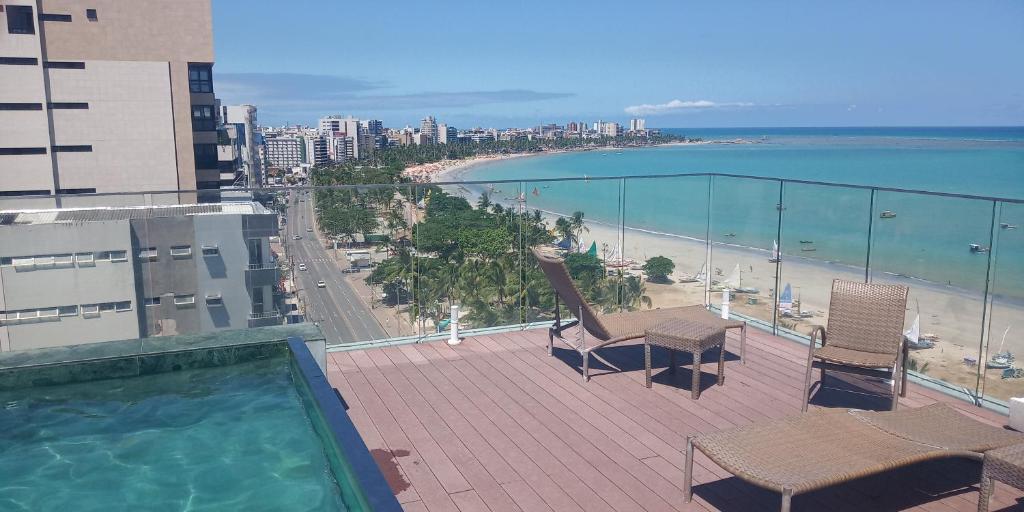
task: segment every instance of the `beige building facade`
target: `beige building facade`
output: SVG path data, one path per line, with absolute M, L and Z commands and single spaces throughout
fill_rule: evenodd
M 0 0 L 0 203 L 52 194 L 64 195 L 65 204 L 74 204 L 76 194 L 218 189 L 216 112 L 212 76 L 213 52 L 211 0 Z

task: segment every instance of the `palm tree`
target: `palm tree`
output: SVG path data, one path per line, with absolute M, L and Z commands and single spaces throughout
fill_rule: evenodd
M 583 231 L 589 232 L 589 228 L 584 224 L 584 213 L 581 211 L 575 211 L 568 220 L 570 228 L 574 235 L 574 246 L 579 240 Z

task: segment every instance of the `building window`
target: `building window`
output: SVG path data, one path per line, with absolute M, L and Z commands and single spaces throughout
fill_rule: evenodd
M 79 308 L 76 304 L 71 306 L 62 306 L 58 307 L 59 316 L 63 317 L 78 316 L 79 312 Z
M 194 294 L 183 294 L 179 295 L 174 295 L 174 304 L 177 306 L 190 306 L 195 304 L 195 298 Z
M 86 253 L 75 253 L 75 259 L 79 266 L 93 266 L 95 263 L 95 258 L 93 253 L 88 252 Z
M 82 304 L 81 307 L 81 312 L 83 317 L 87 318 L 91 318 L 98 317 L 100 313 L 100 306 L 97 304 Z
M 206 64 L 189 64 L 189 78 L 190 92 L 197 93 L 213 93 L 212 78 L 212 65 Z
M 110 251 L 108 254 L 109 261 L 114 262 L 127 262 L 127 251 Z
M 99 308 L 100 312 L 111 312 L 115 311 L 116 307 L 116 303 L 112 302 L 108 302 L 99 304 Z
M 72 16 L 69 14 L 62 14 L 40 13 L 39 17 L 39 21 L 69 22 L 73 21 L 72 20 Z
M 0 65 L 38 65 L 38 60 L 33 57 L 0 57 Z
M 45 69 L 85 69 L 85 63 L 83 62 L 52 61 L 45 61 L 43 65 Z
M 5 7 L 7 14 L 8 33 L 12 34 L 35 34 L 33 15 L 33 10 L 32 6 L 15 5 L 8 5 Z
M 182 246 L 172 246 L 170 249 L 170 255 L 173 257 L 171 258 L 182 259 L 191 257 L 192 253 L 191 246 L 186 245 Z
M 147 306 L 159 306 L 161 302 L 161 299 L 158 295 L 157 297 L 153 297 L 147 298 L 144 299 L 144 305 Z
M 195 167 L 198 169 L 216 169 L 218 160 L 217 153 L 217 144 L 194 144 Z
M 93 150 L 92 145 L 55 145 L 51 146 L 52 152 L 92 152 Z
M 139 250 L 138 257 L 139 259 L 149 261 L 156 261 L 158 258 L 158 253 L 157 248 L 153 247 L 145 248 Z
M 89 109 L 89 104 L 85 102 L 52 102 L 48 103 L 48 109 Z
M 54 265 L 58 267 L 70 267 L 74 265 L 74 256 L 71 254 L 58 254 L 53 257 L 54 261 Z
M 42 103 L 0 103 L 0 110 L 15 111 L 33 111 L 42 110 Z
M 29 155 L 46 154 L 46 148 L 36 147 L 22 148 L 0 148 L 0 155 Z
M 131 301 L 120 301 L 115 303 L 114 302 L 115 311 L 120 312 L 131 311 L 132 309 Z
M 86 9 L 86 15 L 88 20 L 93 22 L 98 21 L 97 9 Z
M 32 196 L 44 196 L 50 194 L 50 190 L 23 190 L 19 191 L 0 191 L 0 197 L 9 197 Z
M 203 256 L 219 256 L 219 247 L 214 245 L 214 246 L 203 245 L 202 248 L 202 252 Z
M 68 195 L 83 194 L 91 194 L 96 193 L 96 188 L 61 188 L 57 190 L 58 194 Z
M 223 299 L 221 294 L 217 293 L 215 294 L 208 294 L 205 299 L 208 306 L 223 306 Z
M 214 117 L 214 107 L 211 105 L 192 105 L 192 125 L 193 131 L 212 131 L 216 129 L 215 125 L 216 121 Z

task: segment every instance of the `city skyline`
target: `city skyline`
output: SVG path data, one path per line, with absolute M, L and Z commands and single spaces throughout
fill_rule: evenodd
M 224 2 L 213 3 L 217 90 L 227 104 L 250 103 L 259 106 L 263 124 L 313 124 L 322 114 L 339 113 L 362 118 L 380 118 L 392 126 L 415 125 L 428 114 L 458 126 L 525 126 L 576 119 L 625 121 L 632 117 L 646 117 L 650 127 L 966 125 L 1024 125 L 1024 70 L 1007 65 L 1024 42 L 1024 5 L 1007 2 L 972 5 L 929 3 L 823 5 L 808 3 L 774 6 L 740 3 L 727 5 L 661 6 L 657 18 L 625 5 L 580 10 L 579 6 L 527 4 L 495 16 L 480 4 L 441 8 L 431 5 L 337 5 L 310 2 L 293 9 L 277 9 L 256 1 L 243 10 Z M 322 44 L 310 34 L 338 33 L 337 44 Z

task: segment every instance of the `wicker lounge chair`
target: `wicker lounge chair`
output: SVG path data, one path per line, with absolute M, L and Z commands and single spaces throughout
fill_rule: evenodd
M 891 410 L 895 410 L 899 396 L 906 396 L 906 365 L 908 347 L 903 338 L 903 329 L 908 290 L 906 286 L 896 285 L 868 284 L 835 279 L 833 283 L 829 307 L 828 328 L 816 325 L 812 331 L 808 357 L 802 410 L 806 412 L 811 395 L 812 381 L 812 369 L 817 366 L 821 371 L 820 385 L 824 386 L 826 369 L 875 377 L 892 379 L 893 387 Z M 820 335 L 821 347 L 815 346 Z
M 687 438 L 684 492 L 687 503 L 692 498 L 692 473 L 694 449 L 698 449 L 719 466 L 749 483 L 782 494 L 782 512 L 788 511 L 793 496 L 928 460 L 963 457 L 981 461 L 985 451 L 1024 442 L 1024 435 L 973 420 L 946 404 L 940 403 L 914 409 L 880 412 L 826 409 L 723 431 Z
M 742 321 L 724 320 L 711 313 L 702 305 L 602 314 L 598 314 L 589 306 L 572 280 L 562 258 L 532 248 L 532 252 L 556 293 L 555 322 L 549 330 L 548 353 L 552 355 L 554 337 L 563 338 L 561 332 L 574 326 L 579 326 L 577 339 L 567 343 L 582 355 L 582 373 L 584 382 L 589 381 L 589 358 L 592 351 L 616 343 L 645 337 L 645 330 L 669 320 L 680 319 L 690 320 L 725 329 L 741 329 L 741 361 L 745 360 L 746 323 Z M 560 317 L 559 298 L 577 319 L 562 325 Z M 594 346 L 587 346 L 585 333 L 589 333 L 599 341 Z

